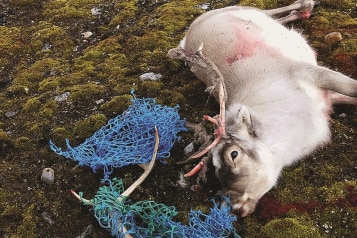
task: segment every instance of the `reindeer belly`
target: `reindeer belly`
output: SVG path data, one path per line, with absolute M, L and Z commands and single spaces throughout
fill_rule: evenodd
M 259 71 L 263 73 L 271 70 L 269 64 L 264 64 L 263 62 L 279 60 L 279 64 L 284 63 L 284 60 L 296 60 L 316 64 L 314 52 L 307 44 L 301 35 L 294 31 L 289 30 L 261 12 L 251 9 L 241 9 L 232 7 L 223 11 L 218 9 L 215 15 L 208 15 L 207 19 L 199 19 L 194 22 L 188 31 L 184 45 L 184 48 L 189 51 L 194 52 L 203 44 L 203 54 L 213 61 L 223 75 L 228 87 L 242 86 L 240 80 L 245 80 L 239 76 L 243 74 L 248 75 L 252 78 L 258 76 L 249 72 L 254 71 Z M 195 74 L 209 86 L 213 86 L 206 74 L 198 70 Z M 248 60 L 249 63 L 243 62 Z

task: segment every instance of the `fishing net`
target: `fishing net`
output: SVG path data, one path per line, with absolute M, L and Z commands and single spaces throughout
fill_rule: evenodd
M 109 185 L 101 186 L 94 198 L 90 200 L 81 199 L 85 205 L 93 205 L 94 214 L 100 225 L 104 228 L 110 230 L 112 235 L 121 238 L 128 234 L 138 238 L 151 237 L 197 237 L 214 238 L 229 237 L 232 235 L 237 238 L 239 237 L 232 224 L 236 220 L 236 216 L 230 214 L 229 198 L 223 197 L 227 206 L 223 206 L 219 208 L 217 203 L 213 200 L 214 206 L 207 215 L 200 211 L 191 210 L 188 216 L 189 224 L 185 225 L 179 222 L 175 222 L 173 219 L 177 214 L 175 207 L 163 205 L 149 200 L 131 203 L 129 198 L 120 196 L 124 190 L 122 181 L 115 178 L 104 180 Z M 84 194 L 80 193 L 81 198 Z
M 157 126 L 160 137 L 160 142 L 157 157 L 160 161 L 170 156 L 170 151 L 175 141 L 181 139 L 177 134 L 181 131 L 187 131 L 184 126 L 185 120 L 181 120 L 178 114 L 179 105 L 173 108 L 160 105 L 156 103 L 155 99 L 149 98 L 138 99 L 133 96 L 132 103 L 124 113 L 108 121 L 108 123 L 95 133 L 83 143 L 76 147 L 71 147 L 68 139 L 66 139 L 67 150 L 65 151 L 55 145 L 50 140 L 50 147 L 55 153 L 79 162 L 79 165 L 85 165 L 91 167 L 95 173 L 99 168 L 104 170 L 104 178 L 108 178 L 113 168 L 123 167 L 132 164 L 145 164 L 150 161 L 155 142 L 155 133 L 154 126 Z
M 91 167 L 95 173 L 97 169 L 103 169 L 105 177 L 102 181 L 105 185 L 100 187 L 94 198 L 90 200 L 83 199 L 80 192 L 79 197 L 84 204 L 92 206 L 96 218 L 102 227 L 109 230 L 113 236 L 121 238 L 131 234 L 134 238 L 155 237 L 202 237 L 209 238 L 228 237 L 233 234 L 238 237 L 233 226 L 236 217 L 230 214 L 229 198 L 224 198 L 227 205 L 219 208 L 214 200 L 214 206 L 208 214 L 192 210 L 188 216 L 189 223 L 185 225 L 173 220 L 177 213 L 176 208 L 148 200 L 140 201 L 134 203 L 127 197 L 121 195 L 124 191 L 122 181 L 115 178 L 109 180 L 108 178 L 113 168 L 121 167 L 133 164 L 147 164 L 152 159 L 155 146 L 155 125 L 158 130 L 160 137 L 156 158 L 161 161 L 170 156 L 170 150 L 174 142 L 180 139 L 177 135 L 180 131 L 186 131 L 184 126 L 185 120 L 180 120 L 178 113 L 178 106 L 172 108 L 158 105 L 154 99 L 148 98 L 138 99 L 133 96 L 132 103 L 124 113 L 112 119 L 83 143 L 76 147 L 71 147 L 67 138 L 66 140 L 67 150 L 63 150 L 50 141 L 50 148 L 59 155 L 78 161 L 80 165 L 85 165 Z

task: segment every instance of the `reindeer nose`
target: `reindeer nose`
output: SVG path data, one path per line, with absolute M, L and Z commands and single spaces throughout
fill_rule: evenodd
M 256 204 L 253 200 L 249 198 L 247 193 L 244 193 L 243 195 L 238 198 L 237 199 L 235 203 L 233 200 L 232 209 L 232 213 L 237 215 L 241 217 L 245 217 L 252 213 L 255 209 Z
M 255 209 L 255 205 L 254 203 L 244 202 L 243 204 L 241 203 L 234 204 L 232 207 L 232 213 L 240 217 L 245 217 L 252 213 Z

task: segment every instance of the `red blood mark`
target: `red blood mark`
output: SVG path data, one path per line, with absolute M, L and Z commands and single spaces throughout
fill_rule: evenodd
M 264 38 L 259 29 L 257 29 L 255 25 L 249 21 L 247 21 L 237 18 L 234 14 L 226 16 L 229 18 L 228 22 L 231 22 L 232 25 L 230 27 L 232 30 L 232 34 L 235 36 L 233 42 L 231 43 L 232 51 L 231 55 L 227 56 L 226 61 L 227 63 L 231 64 L 239 60 L 246 58 L 251 57 L 255 55 L 257 49 L 268 49 L 270 48 L 266 43 Z
M 239 25 L 236 25 L 235 27 L 234 25 L 236 38 L 236 43 L 234 46 L 233 51 L 231 56 L 227 57 L 227 63 L 231 64 L 235 62 L 236 61 L 246 58 L 251 57 L 254 55 L 257 48 L 262 48 L 266 47 L 264 40 L 260 34 L 258 34 L 256 30 L 251 30 L 247 25 L 247 27 Z
M 256 209 L 255 213 L 257 217 L 263 220 L 270 220 L 274 218 L 284 217 L 289 211 L 294 210 L 297 212 L 310 214 L 316 211 L 322 211 L 329 207 L 333 207 L 337 206 L 341 208 L 346 207 L 353 207 L 357 206 L 357 193 L 354 186 L 348 184 L 346 187 L 348 193 L 345 197 L 341 197 L 333 201 L 326 203 L 320 203 L 317 201 L 311 200 L 311 201 L 291 203 L 292 204 L 283 204 L 278 200 L 266 197 L 263 197 L 259 202 Z
M 357 192 L 355 191 L 355 187 L 351 185 L 347 185 L 346 188 L 349 194 L 346 196 L 347 200 L 348 201 L 350 205 L 355 206 L 353 207 L 357 206 Z
M 269 220 L 274 218 L 281 217 L 288 213 L 288 212 L 292 210 L 296 210 L 298 212 L 306 213 L 310 214 L 315 211 L 321 209 L 321 205 L 316 201 L 309 201 L 305 203 L 301 203 L 283 204 L 277 200 L 273 200 L 270 198 L 263 197 L 259 202 L 256 213 L 258 217 L 264 220 Z

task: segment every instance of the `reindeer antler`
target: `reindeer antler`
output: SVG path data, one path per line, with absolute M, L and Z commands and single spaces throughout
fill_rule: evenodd
M 190 159 L 198 158 L 204 155 L 220 142 L 221 138 L 225 135 L 225 103 L 227 100 L 227 94 L 224 82 L 224 78 L 217 67 L 209 58 L 205 57 L 202 53 L 203 44 L 202 44 L 195 53 L 186 50 L 180 47 L 175 48 L 169 50 L 168 55 L 169 57 L 182 60 L 188 62 L 191 66 L 190 71 L 195 72 L 198 67 L 205 70 L 208 77 L 210 77 L 213 86 L 209 87 L 210 91 L 217 90 L 218 87 L 218 96 L 220 107 L 220 112 L 218 118 L 213 118 L 207 115 L 204 115 L 204 119 L 210 122 L 217 126 L 215 133 L 216 138 L 210 145 L 203 150 L 194 155 L 189 158 Z M 188 177 L 198 172 L 203 165 L 202 161 L 194 168 L 183 176 Z

